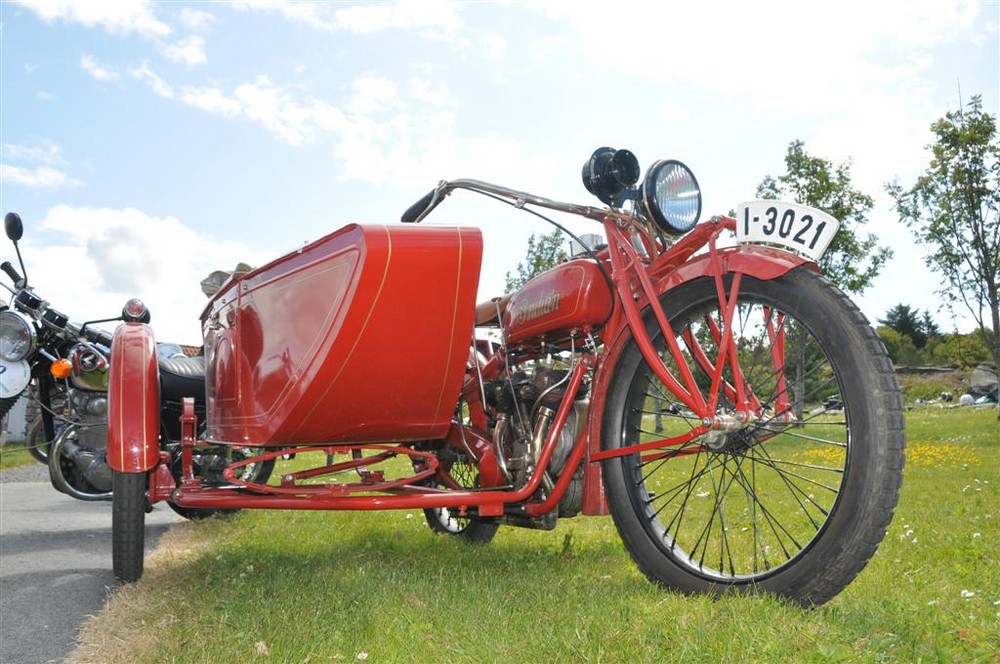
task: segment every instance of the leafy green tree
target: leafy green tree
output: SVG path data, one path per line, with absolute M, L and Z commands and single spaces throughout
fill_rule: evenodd
M 769 175 L 758 185 L 757 194 L 762 199 L 789 199 L 825 211 L 840 220 L 841 227 L 820 263 L 824 274 L 846 292 L 861 293 L 868 287 L 892 253 L 890 248 L 879 246 L 875 235 L 860 233 L 860 227 L 867 222 L 867 215 L 873 206 L 873 198 L 853 188 L 850 173 L 850 162 L 836 166 L 827 160 L 808 155 L 801 140 L 790 142 L 785 159 L 787 173 L 776 178 Z
M 532 234 L 528 241 L 525 260 L 518 264 L 515 273 L 507 272 L 505 290 L 509 293 L 517 289 L 530 279 L 538 274 L 559 264 L 567 259 L 568 255 L 565 249 L 565 241 L 560 229 L 555 229 L 551 234 L 543 235 Z
M 879 326 L 876 331 L 885 346 L 891 360 L 896 366 L 910 366 L 919 365 L 923 363 L 920 355 L 911 337 L 889 326 Z
M 893 199 L 902 222 L 915 231 L 917 240 L 929 248 L 925 263 L 943 278 L 942 295 L 950 307 L 959 302 L 968 310 L 977 322 L 979 333 L 990 348 L 993 362 L 1000 366 L 1000 223 L 1000 141 L 997 136 L 995 118 L 982 110 L 981 96 L 974 96 L 965 109 L 950 112 L 930 126 L 937 139 L 929 147 L 932 153 L 930 164 L 912 187 L 906 190 L 896 181 L 885 186 Z
M 911 338 L 916 349 L 921 349 L 925 347 L 929 339 L 941 336 L 940 329 L 933 320 L 929 311 L 924 310 L 922 314 L 917 310 L 905 304 L 898 304 L 888 310 L 884 318 L 877 319 L 879 324 L 890 328 Z
M 942 333 L 938 325 L 934 321 L 929 311 L 925 309 L 921 318 L 922 329 L 928 340 L 940 337 Z
M 926 358 L 926 363 L 941 366 L 951 366 L 961 368 L 968 368 L 991 359 L 990 350 L 977 330 L 967 334 L 946 334 L 930 339 L 923 351 Z

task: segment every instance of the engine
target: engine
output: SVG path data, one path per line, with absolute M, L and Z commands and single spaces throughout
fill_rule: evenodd
M 112 488 L 111 470 L 106 460 L 107 442 L 107 393 L 70 389 L 69 394 L 72 404 L 72 423 L 67 425 L 58 433 L 54 447 L 58 466 L 52 477 L 57 482 L 57 488 L 80 499 L 97 499 L 106 498 Z
M 486 402 L 496 413 L 493 434 L 494 450 L 498 464 L 507 481 L 514 487 L 523 487 L 539 471 L 538 464 L 544 442 L 557 409 L 566 394 L 565 387 L 569 379 L 569 371 L 557 369 L 546 363 L 537 361 L 521 365 L 516 372 L 484 385 Z M 574 405 L 560 434 L 550 462 L 543 472 L 541 492 L 549 493 L 560 476 L 585 421 L 589 404 L 587 387 L 584 383 L 573 397 Z M 559 504 L 558 516 L 566 517 L 578 514 L 582 504 L 582 466 L 576 472 L 566 493 Z M 556 513 L 541 520 L 526 520 L 520 523 L 509 520 L 512 524 L 538 528 L 554 528 Z

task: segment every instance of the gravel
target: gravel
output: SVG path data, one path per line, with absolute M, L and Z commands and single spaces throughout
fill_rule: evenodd
M 32 463 L 18 467 L 0 470 L 0 483 L 15 482 L 49 482 L 49 474 L 47 466 L 41 464 L 33 461 Z

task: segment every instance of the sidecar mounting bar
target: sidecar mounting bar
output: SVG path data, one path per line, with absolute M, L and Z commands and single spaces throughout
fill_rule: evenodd
M 540 487 L 544 473 L 538 472 L 521 488 L 515 491 L 493 490 L 461 491 L 439 491 L 424 487 L 391 487 L 394 493 L 387 495 L 345 495 L 344 486 L 328 485 L 328 491 L 314 491 L 318 486 L 303 491 L 287 490 L 293 487 L 253 487 L 258 490 L 242 490 L 232 487 L 207 487 L 197 481 L 183 482 L 174 490 L 170 499 L 180 507 L 315 510 L 382 510 L 389 509 L 476 508 L 482 516 L 502 516 L 505 504 L 528 502 Z M 556 447 L 559 436 L 573 406 L 573 398 L 564 398 L 551 423 L 537 463 L 537 468 L 547 468 Z M 576 361 L 566 388 L 566 395 L 573 395 L 577 393 L 588 369 L 594 362 L 593 356 L 586 355 Z M 577 445 L 577 449 L 568 462 L 564 474 L 572 475 L 582 457 L 583 445 Z M 560 482 L 547 503 L 557 501 L 561 496 L 559 489 L 565 491 L 566 483 Z M 354 492 L 370 492 L 378 487 L 357 487 Z
M 559 201 L 475 179 L 457 179 L 440 182 L 438 186 L 404 213 L 403 220 L 417 223 L 429 214 L 443 198 L 456 189 L 465 189 L 495 196 L 513 201 L 514 205 L 520 208 L 526 205 L 532 205 L 600 221 L 611 218 L 625 223 L 633 221 L 633 215 L 620 212 L 607 208 L 598 208 Z M 418 214 L 412 214 L 418 208 L 422 209 Z

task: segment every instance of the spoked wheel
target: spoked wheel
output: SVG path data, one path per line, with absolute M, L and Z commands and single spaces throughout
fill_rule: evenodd
M 898 387 L 883 345 L 858 309 L 828 281 L 802 267 L 770 282 L 743 276 L 732 326 L 739 369 L 726 364 L 714 419 L 726 425 L 689 441 L 604 461 L 603 470 L 610 510 L 624 543 L 640 569 L 653 580 L 684 592 L 764 591 L 810 606 L 830 600 L 862 570 L 883 537 L 898 498 L 903 462 L 903 419 Z M 680 435 L 704 424 L 656 378 L 632 341 L 619 358 L 605 405 L 602 442 L 606 450 Z M 724 328 L 714 281 L 706 278 L 685 284 L 662 297 L 664 309 L 700 391 L 708 401 Z M 652 338 L 670 368 L 674 363 L 659 331 Z M 746 406 L 737 409 L 738 393 Z
M 496 519 L 461 515 L 456 508 L 434 508 L 423 510 L 428 524 L 432 530 L 438 533 L 459 537 L 468 542 L 484 544 L 491 541 L 499 528 L 499 523 Z M 479 469 L 469 458 L 466 452 L 447 447 L 439 453 L 439 460 L 460 489 L 474 489 L 479 487 Z M 464 396 L 456 404 L 455 420 L 466 426 L 475 426 L 485 430 L 487 426 L 486 418 L 481 408 L 473 414 Z M 462 389 L 479 389 L 467 386 Z M 466 368 L 471 372 L 471 366 Z
M 116 577 L 123 582 L 134 582 L 142 576 L 144 557 L 144 521 L 147 508 L 147 473 L 122 473 L 113 471 L 112 518 L 112 540 L 113 570 Z
M 459 537 L 469 542 L 484 544 L 490 542 L 498 531 L 499 523 L 494 519 L 460 515 L 458 510 L 453 508 L 434 508 L 423 510 L 428 524 L 434 532 Z M 455 459 L 451 461 L 449 471 L 452 477 L 463 488 L 475 488 L 478 484 L 478 468 L 470 463 L 464 453 L 457 453 Z

